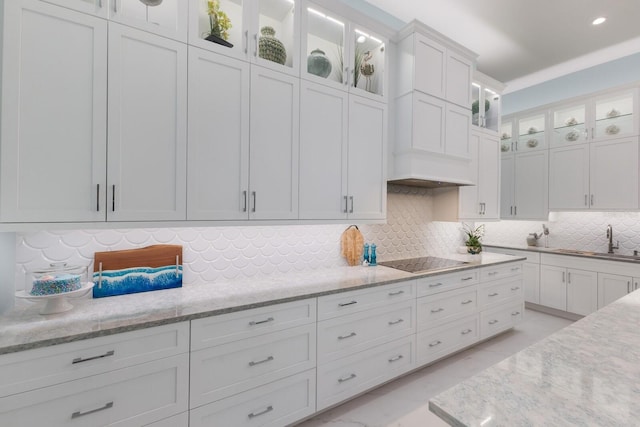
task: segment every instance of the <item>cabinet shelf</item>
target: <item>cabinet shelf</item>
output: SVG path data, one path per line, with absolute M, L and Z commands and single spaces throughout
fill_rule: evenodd
M 607 117 L 596 119 L 596 122 L 605 123 L 606 123 L 624 118 L 633 116 L 633 113 L 628 113 L 626 114 L 622 114 L 612 117 Z

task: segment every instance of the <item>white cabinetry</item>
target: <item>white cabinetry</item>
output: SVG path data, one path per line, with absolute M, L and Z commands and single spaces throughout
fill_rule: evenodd
M 518 219 L 546 219 L 548 215 L 548 150 L 525 153 L 519 153 L 502 156 L 501 179 L 501 218 Z
M 186 220 L 187 73 L 187 45 L 110 22 L 109 31 L 109 125 L 107 187 L 107 218 L 111 221 Z
M 188 6 L 188 0 L 164 0 L 153 6 L 148 6 L 141 1 L 121 0 L 97 0 L 98 4 L 109 4 L 109 18 L 114 21 L 183 42 L 187 42 Z
M 598 308 L 601 308 L 622 297 L 640 288 L 640 278 L 636 277 L 626 276 L 618 274 L 604 273 L 598 273 Z
M 589 145 L 576 145 L 565 147 L 549 149 L 549 209 L 587 209 L 589 205 Z
M 538 252 L 522 250 L 508 249 L 502 248 L 486 247 L 485 250 L 489 252 L 497 253 L 514 256 L 526 257 L 526 261 L 522 263 L 524 294 L 524 301 L 532 303 L 539 304 L 540 290 L 540 255 Z
M 0 220 L 4 222 L 74 222 L 105 221 L 107 108 L 107 23 L 102 19 L 33 0 L 4 2 L 4 34 L 2 88 L 2 117 L 0 163 Z M 79 6 L 90 4 L 76 0 Z
M 562 257 L 550 255 L 543 255 L 541 260 L 540 277 L 540 304 L 546 306 L 560 310 L 582 315 L 587 315 L 597 310 L 598 306 L 598 283 L 597 272 L 571 268 L 575 266 L 580 266 L 584 264 L 575 264 L 572 257 Z
M 473 74 L 473 81 L 471 85 L 471 91 L 472 125 L 485 129 L 493 134 L 497 135 L 500 129 L 501 115 L 501 94 L 505 85 L 480 72 L 476 71 Z
M 459 189 L 459 199 L 460 203 L 459 214 L 459 219 L 497 220 L 500 216 L 500 179 L 500 164 L 499 141 L 497 136 L 490 136 L 483 132 L 474 130 L 471 134 L 471 159 L 470 168 L 476 172 L 475 180 L 476 186 L 464 186 Z
M 108 0 L 43 0 L 43 1 L 61 6 L 72 9 L 89 14 L 95 15 L 104 18 L 106 18 L 108 14 Z
M 3 386 L 0 390 L 0 424 L 10 426 L 53 425 L 71 425 L 71 421 L 80 425 L 104 425 L 115 423 L 126 425 L 145 425 L 186 412 L 188 408 L 189 336 L 189 324 L 184 322 L 149 329 L 0 356 L 0 369 L 3 379 Z

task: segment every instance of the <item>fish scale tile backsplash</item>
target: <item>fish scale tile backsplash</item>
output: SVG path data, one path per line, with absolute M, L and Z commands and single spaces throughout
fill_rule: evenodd
M 348 265 L 340 253 L 340 237 L 347 225 L 242 226 L 187 228 L 127 229 L 101 230 L 56 230 L 16 234 L 16 289 L 24 289 L 25 271 L 46 266 L 53 262 L 90 265 L 95 252 L 136 248 L 156 244 L 183 244 L 183 283 L 189 284 L 259 276 L 271 274 Z M 360 226 L 366 241 L 378 245 L 378 261 L 452 252 L 460 245 L 461 237 L 458 223 L 439 223 L 431 221 L 433 200 L 428 190 L 389 185 L 387 224 L 372 224 Z

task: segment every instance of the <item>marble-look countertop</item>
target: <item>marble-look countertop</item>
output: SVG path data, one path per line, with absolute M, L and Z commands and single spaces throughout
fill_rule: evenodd
M 72 300 L 73 310 L 63 313 L 45 316 L 38 314 L 44 303 L 34 303 L 16 299 L 16 307 L 0 317 L 0 354 L 9 353 L 165 324 L 189 320 L 280 303 L 387 284 L 423 277 L 520 260 L 525 258 L 489 253 L 478 255 L 451 255 L 446 258 L 467 261 L 465 265 L 423 274 L 413 274 L 382 266 L 368 267 L 339 267 L 272 275 L 266 277 L 187 285 L 180 288 L 95 299 L 89 298 Z
M 484 249 L 490 248 L 503 249 L 509 250 L 509 249 L 534 252 L 577 257 L 583 257 L 587 258 L 631 263 L 640 264 L 640 256 L 635 256 L 629 255 L 600 253 L 560 248 L 549 248 L 537 246 L 517 245 L 484 244 L 483 244 Z
M 453 426 L 593 426 L 625 426 L 638 425 L 640 416 L 640 292 L 634 292 L 516 354 L 473 377 L 460 383 L 430 400 L 429 409 Z

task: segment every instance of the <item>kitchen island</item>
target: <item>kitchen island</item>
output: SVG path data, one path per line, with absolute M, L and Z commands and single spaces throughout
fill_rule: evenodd
M 429 401 L 429 409 L 452 426 L 567 426 L 571 425 L 590 426 L 610 426 L 637 425 L 640 414 L 640 328 L 640 292 L 634 292 L 611 304 L 444 392 Z

